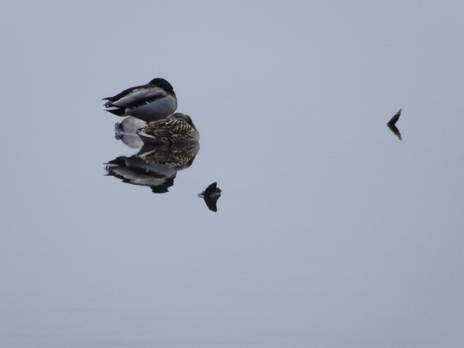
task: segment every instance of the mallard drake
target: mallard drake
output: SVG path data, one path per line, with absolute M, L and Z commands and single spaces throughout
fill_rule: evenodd
M 162 78 L 155 78 L 147 84 L 133 87 L 127 89 L 114 96 L 103 98 L 103 100 L 108 101 L 104 105 L 107 111 L 119 116 L 133 116 L 146 121 L 152 121 L 161 119 L 174 113 L 177 107 L 177 99 L 172 86 L 168 81 Z
M 163 119 L 148 123 L 145 127 L 137 131 L 137 133 L 145 143 L 162 144 L 174 144 L 181 143 L 198 142 L 199 138 L 199 134 L 189 115 L 179 113 L 175 113 Z

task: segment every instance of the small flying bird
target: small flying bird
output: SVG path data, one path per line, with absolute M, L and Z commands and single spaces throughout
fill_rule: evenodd
M 388 121 L 387 125 L 390 130 L 397 136 L 399 140 L 402 140 L 402 138 L 401 134 L 399 130 L 396 126 L 396 122 L 399 120 L 402 110 L 403 109 L 399 109 L 399 111 Z
M 137 133 L 145 143 L 152 144 L 176 144 L 193 143 L 199 141 L 199 134 L 190 116 L 180 113 L 176 113 L 163 119 L 151 122 L 141 129 L 137 131 Z
M 177 99 L 172 86 L 168 81 L 162 78 L 155 78 L 147 84 L 133 87 L 127 89 L 114 96 L 103 98 L 104 101 L 108 101 L 104 105 L 107 111 L 121 117 L 126 116 L 133 116 L 148 122 L 161 119 L 174 113 L 177 107 Z
M 203 192 L 199 194 L 199 197 L 203 198 L 208 208 L 212 211 L 217 212 L 217 200 L 220 198 L 221 194 L 221 189 L 217 186 L 217 182 L 214 182 L 208 186 Z

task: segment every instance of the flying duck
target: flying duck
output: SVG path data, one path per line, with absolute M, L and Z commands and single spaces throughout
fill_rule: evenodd
M 158 144 L 177 144 L 197 142 L 199 141 L 199 134 L 190 116 L 180 113 L 175 113 L 163 119 L 151 122 L 141 129 L 137 131 L 137 133 L 145 143 Z
M 127 89 L 114 96 L 104 98 L 106 111 L 110 112 L 118 116 L 133 116 L 148 122 L 161 119 L 174 113 L 177 107 L 177 99 L 172 86 L 168 81 L 162 78 L 155 78 L 147 84 L 133 87 Z
M 214 211 L 212 212 L 217 212 L 217 200 L 220 198 L 221 194 L 221 189 L 218 187 L 216 182 L 214 182 L 208 186 L 203 192 L 199 194 L 199 197 L 203 198 L 209 210 Z

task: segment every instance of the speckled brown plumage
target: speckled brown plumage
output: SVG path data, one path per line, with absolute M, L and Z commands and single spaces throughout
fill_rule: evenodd
M 199 134 L 194 124 L 189 116 L 181 113 L 176 113 L 166 118 L 148 123 L 145 127 L 138 131 L 138 134 L 145 143 L 164 144 L 173 144 L 198 142 L 199 138 Z
M 194 160 L 199 150 L 199 142 L 185 143 L 180 143 L 168 145 L 145 145 L 139 152 L 137 156 L 149 164 L 165 165 L 179 170 L 190 167 Z

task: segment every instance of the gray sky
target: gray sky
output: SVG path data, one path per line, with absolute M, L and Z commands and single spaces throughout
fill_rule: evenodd
M 4 155 L 1 175 L 0 222 L 0 347 L 382 347 L 462 347 L 464 314 L 463 243 L 463 150 L 464 106 L 462 99 L 464 49 L 462 43 L 464 4 L 452 1 L 430 2 L 414 1 L 396 2 L 340 1 L 225 3 L 211 2 L 79 2 L 74 5 L 46 2 L 5 2 L 0 5 L 0 33 L 3 45 L 0 61 Z M 191 168 L 179 172 L 171 192 L 161 195 L 104 176 L 104 161 L 135 152 L 113 138 L 113 124 L 120 119 L 103 111 L 101 98 L 158 76 L 166 77 L 174 86 L 179 102 L 178 111 L 190 114 L 201 133 L 201 149 Z M 223 190 L 217 214 L 211 213 L 196 195 L 214 180 Z M 398 124 L 405 140 L 399 142 L 384 124 L 401 106 L 404 113 Z

